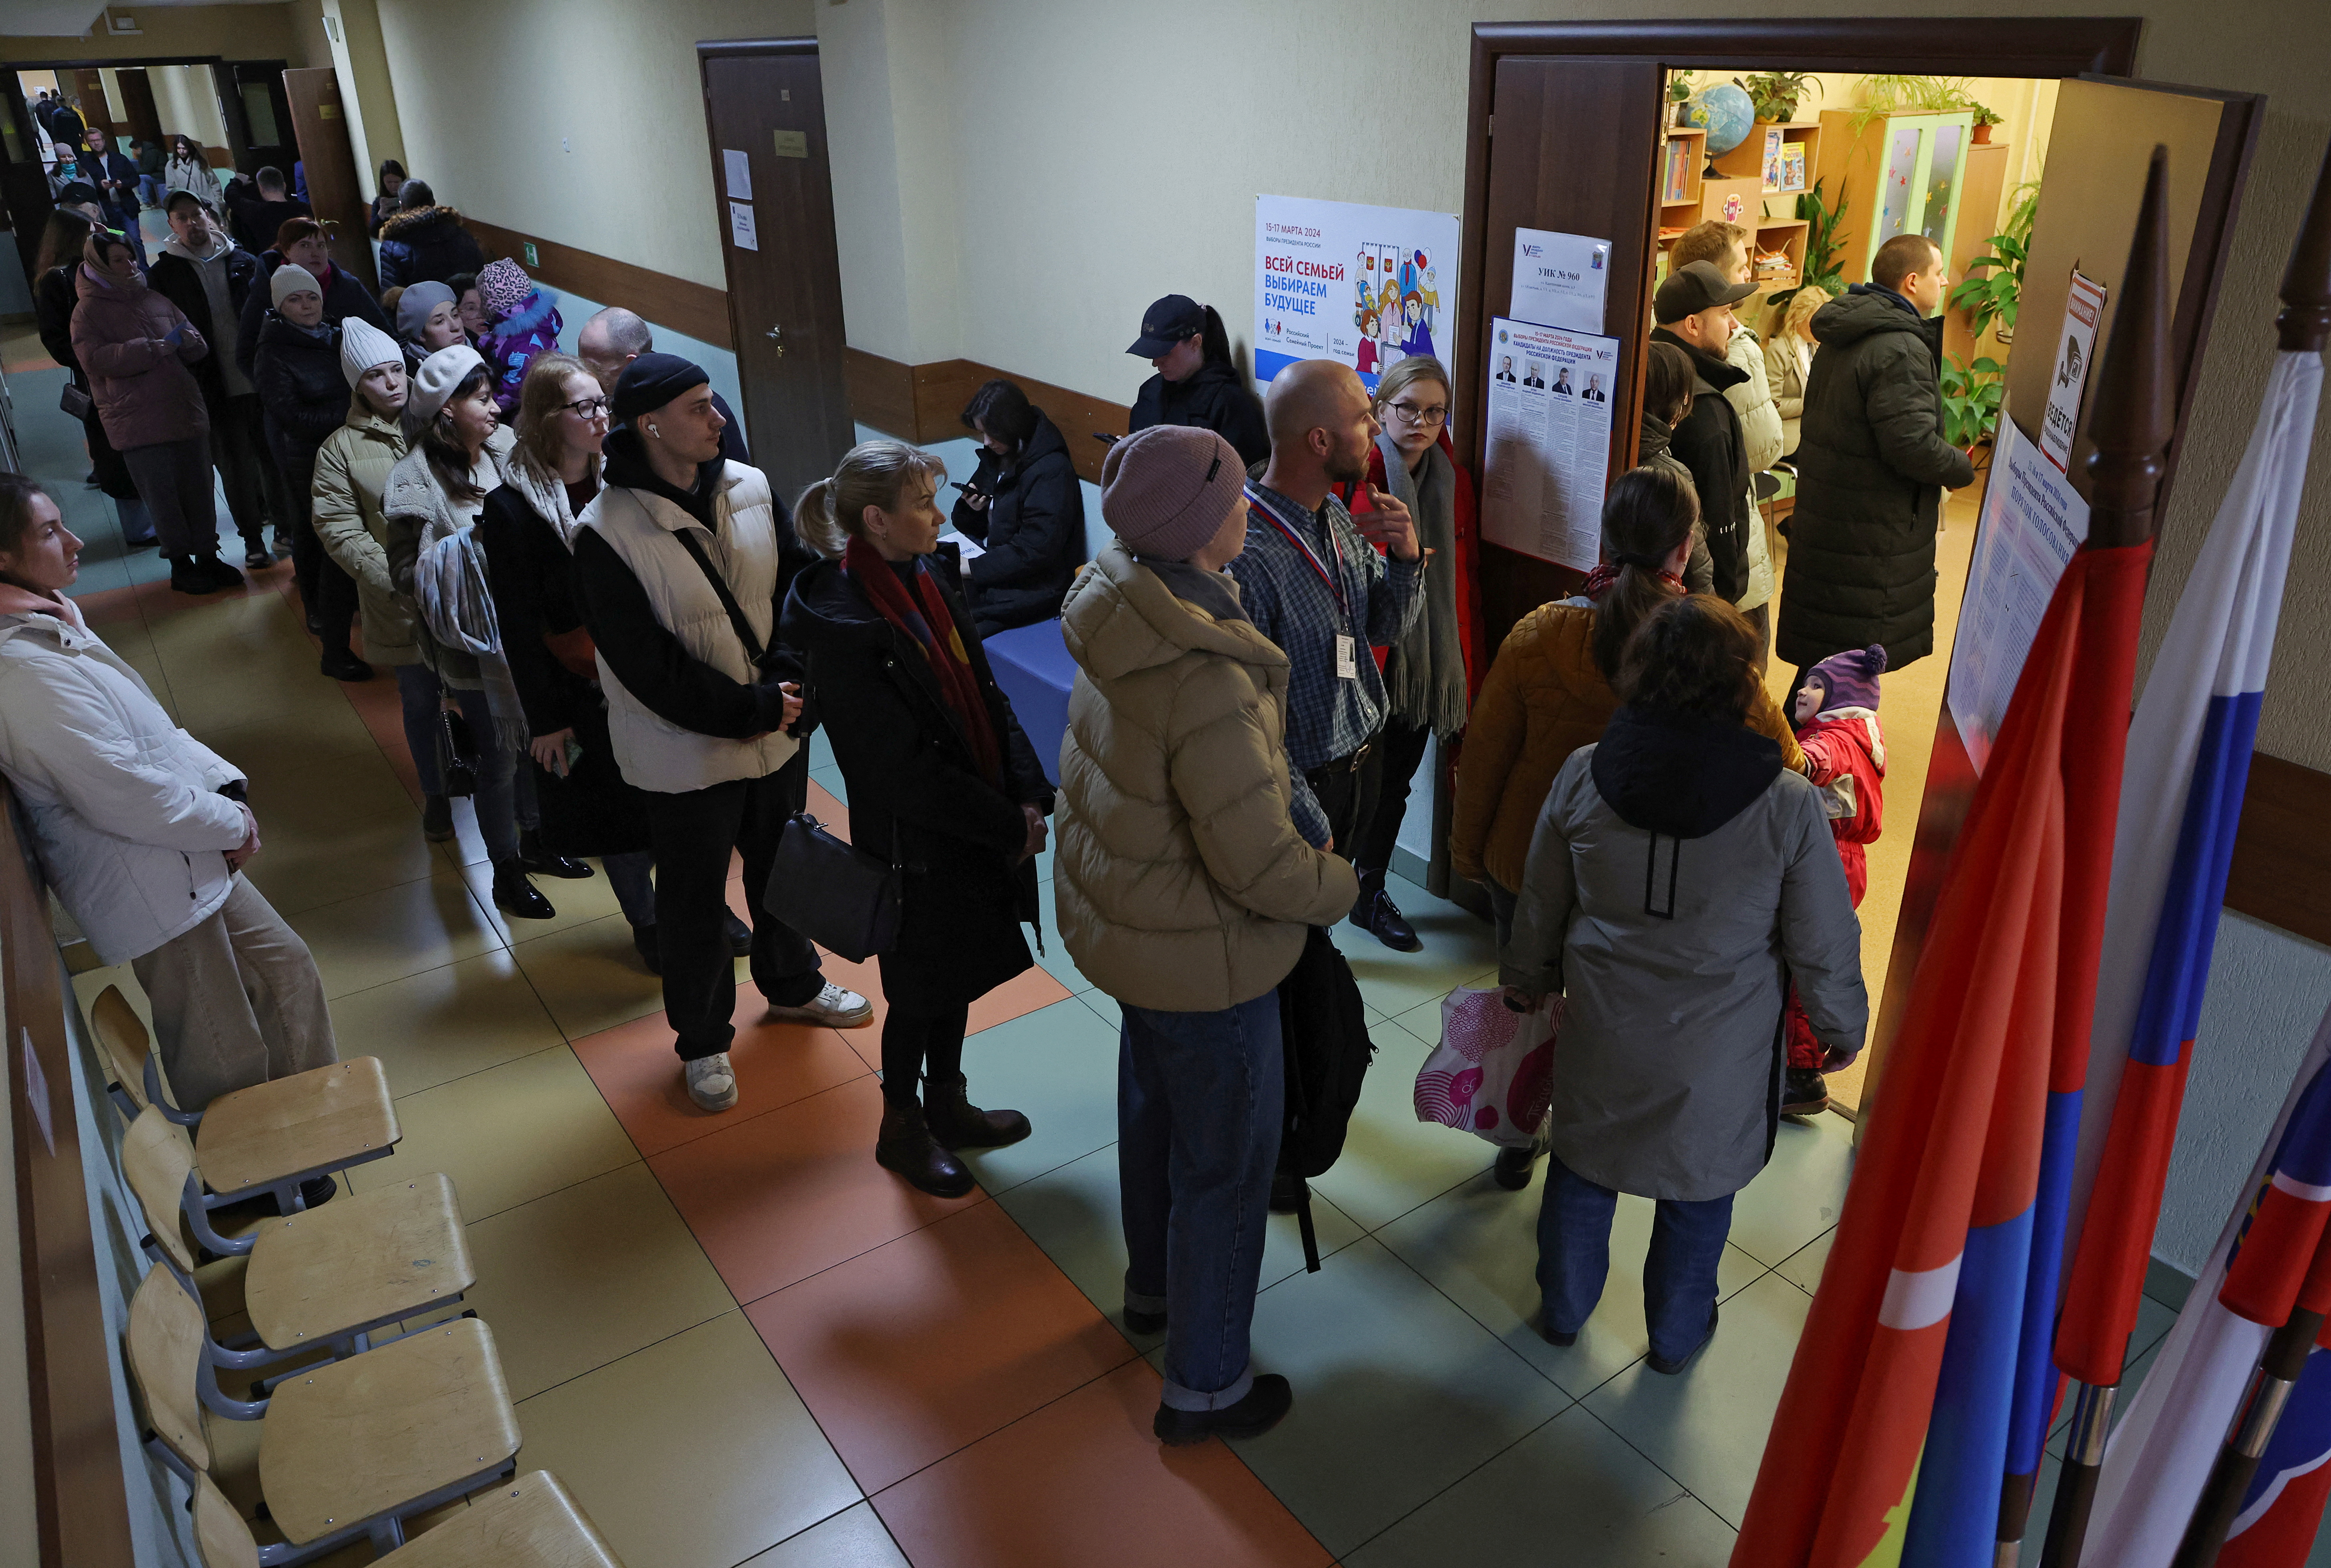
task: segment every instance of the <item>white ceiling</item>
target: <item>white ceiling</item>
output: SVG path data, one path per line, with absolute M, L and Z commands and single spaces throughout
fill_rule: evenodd
M 101 14 L 108 8 L 105 0 L 0 0 L 0 36 L 78 36 L 101 24 Z M 139 10 L 166 6 L 229 4 L 252 5 L 282 4 L 284 0 L 138 0 L 113 7 L 134 18 Z

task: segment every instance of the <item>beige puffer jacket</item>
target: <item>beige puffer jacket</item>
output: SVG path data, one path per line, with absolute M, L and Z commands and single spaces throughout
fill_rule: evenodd
M 1246 620 L 1219 619 L 1179 598 L 1115 542 L 1080 576 L 1062 609 L 1068 649 L 1080 665 L 1061 751 L 1055 887 L 1061 931 L 1076 965 L 1107 993 L 1130 1005 L 1163 1011 L 1216 1012 L 1269 993 L 1294 967 L 1310 926 L 1339 921 L 1357 899 L 1356 876 L 1346 860 L 1308 846 L 1292 826 L 1284 730 L 1289 659 Z
M 389 573 L 382 500 L 391 472 L 407 451 L 397 420 L 376 415 L 358 395 L 353 395 L 347 422 L 326 439 L 318 451 L 313 480 L 313 527 L 328 556 L 357 582 L 366 659 L 392 666 L 417 664 L 422 660 L 415 631 L 416 608 L 410 597 L 396 591 Z

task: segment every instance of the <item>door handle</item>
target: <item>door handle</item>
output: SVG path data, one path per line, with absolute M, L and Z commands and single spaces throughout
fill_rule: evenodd
M 780 340 L 782 329 L 780 325 L 773 325 L 765 334 L 766 337 L 774 341 Z M 777 347 L 774 351 L 774 356 L 782 356 L 785 350 L 780 341 Z

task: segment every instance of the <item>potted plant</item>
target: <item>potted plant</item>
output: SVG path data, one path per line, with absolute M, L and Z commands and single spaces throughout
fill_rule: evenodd
M 1946 359 L 1939 374 L 1945 438 L 1972 456 L 1976 447 L 1993 438 L 2003 394 L 2003 365 L 1987 356 L 1978 356 L 1969 366 L 1954 356 Z
M 1992 128 L 2003 122 L 2003 118 L 1985 106 L 1976 103 L 1972 106 L 1974 118 L 1971 140 L 1974 145 L 1987 145 L 1992 141 Z
M 1822 85 L 1808 73 L 1768 71 L 1735 79 L 1735 83 L 1750 96 L 1758 122 L 1784 123 L 1793 120 L 1800 99 L 1809 86 L 1818 95 Z
M 2029 242 L 2036 214 L 2039 182 L 2031 181 L 2017 188 L 2017 200 L 2002 232 L 1986 239 L 1987 251 L 1969 262 L 1964 280 L 1954 288 L 1948 302 L 1969 312 L 1971 334 L 1978 339 L 1996 323 L 1998 339 L 2003 344 L 2012 344 Z
M 1687 127 L 1691 101 L 1695 92 L 1695 72 L 1686 70 L 1672 72 L 1668 80 L 1667 99 L 1673 110 L 1672 122 L 1679 127 Z
M 1840 229 L 1847 201 L 1841 196 L 1835 209 L 1824 205 L 1822 179 L 1816 178 L 1811 190 L 1798 195 L 1793 215 L 1808 223 L 1801 286 L 1818 286 L 1834 297 L 1844 294 L 1847 285 L 1838 267 L 1838 259 L 1844 246 Z M 1798 290 L 1792 289 L 1776 292 L 1767 303 L 1774 311 L 1783 311 Z

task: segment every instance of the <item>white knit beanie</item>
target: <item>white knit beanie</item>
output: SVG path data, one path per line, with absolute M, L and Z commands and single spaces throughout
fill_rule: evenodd
M 403 363 L 403 350 L 393 337 L 360 318 L 350 316 L 341 323 L 341 361 L 344 375 L 353 390 L 369 369 L 386 363 Z
M 457 386 L 475 369 L 481 367 L 485 362 L 476 349 L 465 344 L 448 347 L 427 356 L 414 375 L 408 405 L 418 420 L 433 420 L 449 399 Z
M 285 262 L 275 270 L 270 282 L 271 303 L 279 308 L 290 294 L 301 291 L 314 292 L 321 296 L 321 286 L 311 271 L 298 263 Z

